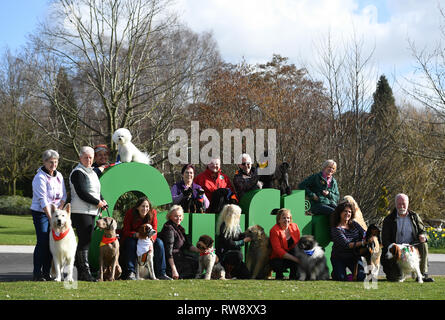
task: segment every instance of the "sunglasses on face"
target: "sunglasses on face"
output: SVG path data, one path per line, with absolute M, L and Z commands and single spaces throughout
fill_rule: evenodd
M 241 162 L 241 165 L 246 166 L 247 165 L 251 165 L 251 163 L 247 162 L 248 163 L 243 162 L 242 164 Z

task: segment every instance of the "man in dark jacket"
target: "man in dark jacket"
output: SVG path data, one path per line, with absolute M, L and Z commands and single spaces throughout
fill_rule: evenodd
M 239 161 L 240 163 L 238 164 L 239 168 L 236 173 L 233 179 L 233 183 L 239 200 L 240 201 L 244 194 L 249 191 L 263 188 L 262 187 L 262 182 L 259 181 L 259 176 L 257 175 L 256 168 L 252 166 L 252 162 L 251 158 L 249 154 L 241 154 Z
M 428 277 L 428 249 L 427 238 L 424 225 L 419 215 L 413 211 L 408 210 L 409 200 L 408 196 L 404 194 L 398 194 L 395 198 L 395 204 L 396 208 L 384 219 L 382 230 L 382 245 L 383 245 L 381 261 L 384 271 L 389 281 L 398 281 L 401 277 L 401 272 L 396 262 L 386 259 L 387 247 L 393 243 L 401 244 L 404 243 L 414 244 L 419 250 L 420 258 L 420 270 L 424 278 L 423 279 L 424 282 L 431 282 L 435 280 Z

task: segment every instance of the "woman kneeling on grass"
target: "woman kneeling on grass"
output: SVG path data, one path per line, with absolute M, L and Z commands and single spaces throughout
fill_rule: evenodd
M 290 271 L 289 279 L 297 279 L 298 275 L 297 272 L 299 260 L 296 256 L 297 244 L 300 239 L 300 231 L 297 224 L 292 222 L 292 216 L 289 209 L 281 208 L 283 209 L 278 210 L 276 217 L 276 223 L 270 231 L 270 242 L 272 249 L 270 257 L 270 262 L 271 268 L 275 271 L 277 280 L 283 280 L 283 274 L 289 267 Z
M 333 243 L 331 258 L 332 268 L 333 266 L 332 276 L 333 280 L 344 281 L 348 280 L 346 272 L 346 268 L 348 268 L 355 274 L 358 281 L 363 281 L 365 277 L 364 268 L 360 256 L 354 253 L 354 249 L 366 245 L 366 240 L 364 240 L 364 229 L 354 219 L 354 211 L 352 205 L 347 202 L 341 202 L 336 208 L 333 214 L 332 219 L 331 236 Z
M 153 208 L 151 203 L 148 198 L 142 197 L 136 202 L 135 206 L 126 212 L 123 223 L 123 230 L 122 243 L 124 243 L 125 261 L 125 278 L 129 280 L 136 280 L 137 247 L 138 241 L 138 229 L 143 225 L 149 223 L 156 232 L 158 223 L 157 218 L 157 211 Z M 171 278 L 166 275 L 166 265 L 163 241 L 157 237 L 157 233 L 149 239 L 152 241 L 154 250 L 154 271 L 157 278 L 163 280 L 171 280 Z
M 251 238 L 246 236 L 241 230 L 240 224 L 240 220 L 242 209 L 237 205 L 229 204 L 224 206 L 220 214 L 219 214 L 216 233 L 217 237 L 217 254 L 226 272 L 226 278 L 249 279 L 251 276 L 247 267 L 243 260 L 243 255 L 241 250 L 245 243 L 250 242 Z
M 162 230 L 157 236 L 162 239 L 164 243 L 167 271 L 167 275 L 175 279 L 185 279 L 194 278 L 198 268 L 198 256 L 188 252 L 189 251 L 199 253 L 199 249 L 192 245 L 185 234 L 185 229 L 181 226 L 184 216 L 183 208 L 178 205 L 173 205 L 167 215 L 167 221 L 164 225 Z

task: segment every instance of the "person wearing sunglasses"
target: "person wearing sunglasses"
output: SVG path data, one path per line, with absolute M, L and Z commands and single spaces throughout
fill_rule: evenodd
M 237 170 L 233 179 L 234 186 L 237 193 L 238 198 L 241 202 L 241 199 L 245 193 L 252 190 L 261 189 L 263 184 L 260 180 L 255 167 L 252 167 L 252 160 L 249 154 L 244 153 L 240 156 L 238 165 L 239 169 Z

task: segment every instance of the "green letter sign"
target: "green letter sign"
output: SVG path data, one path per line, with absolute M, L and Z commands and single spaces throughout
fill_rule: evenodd
M 241 222 L 241 228 L 258 224 L 264 228 L 267 234 L 276 222 L 276 217 L 270 213 L 274 208 L 285 208 L 290 209 L 294 221 L 298 225 L 302 234 L 313 234 L 321 246 L 325 248 L 327 261 L 330 268 L 330 254 L 332 245 L 330 242 L 328 217 L 318 216 L 313 217 L 305 215 L 305 193 L 301 190 L 294 190 L 291 195 L 280 196 L 280 191 L 275 189 L 263 189 L 249 192 L 244 195 L 240 202 L 245 218 Z M 170 188 L 163 175 L 157 169 L 145 164 L 132 162 L 116 165 L 105 172 L 100 179 L 102 195 L 109 205 L 109 211 L 112 212 L 115 205 L 120 196 L 130 191 L 139 191 L 146 195 L 155 207 L 172 203 L 172 198 Z M 203 233 L 214 237 L 217 218 L 218 213 L 202 214 L 195 213 L 191 214 L 186 213 L 182 225 L 191 236 L 193 245 Z M 93 238 L 90 248 L 90 264 L 95 270 L 98 266 L 99 246 L 102 236 L 102 231 L 94 231 Z M 158 231 L 162 230 L 166 212 L 158 212 Z

